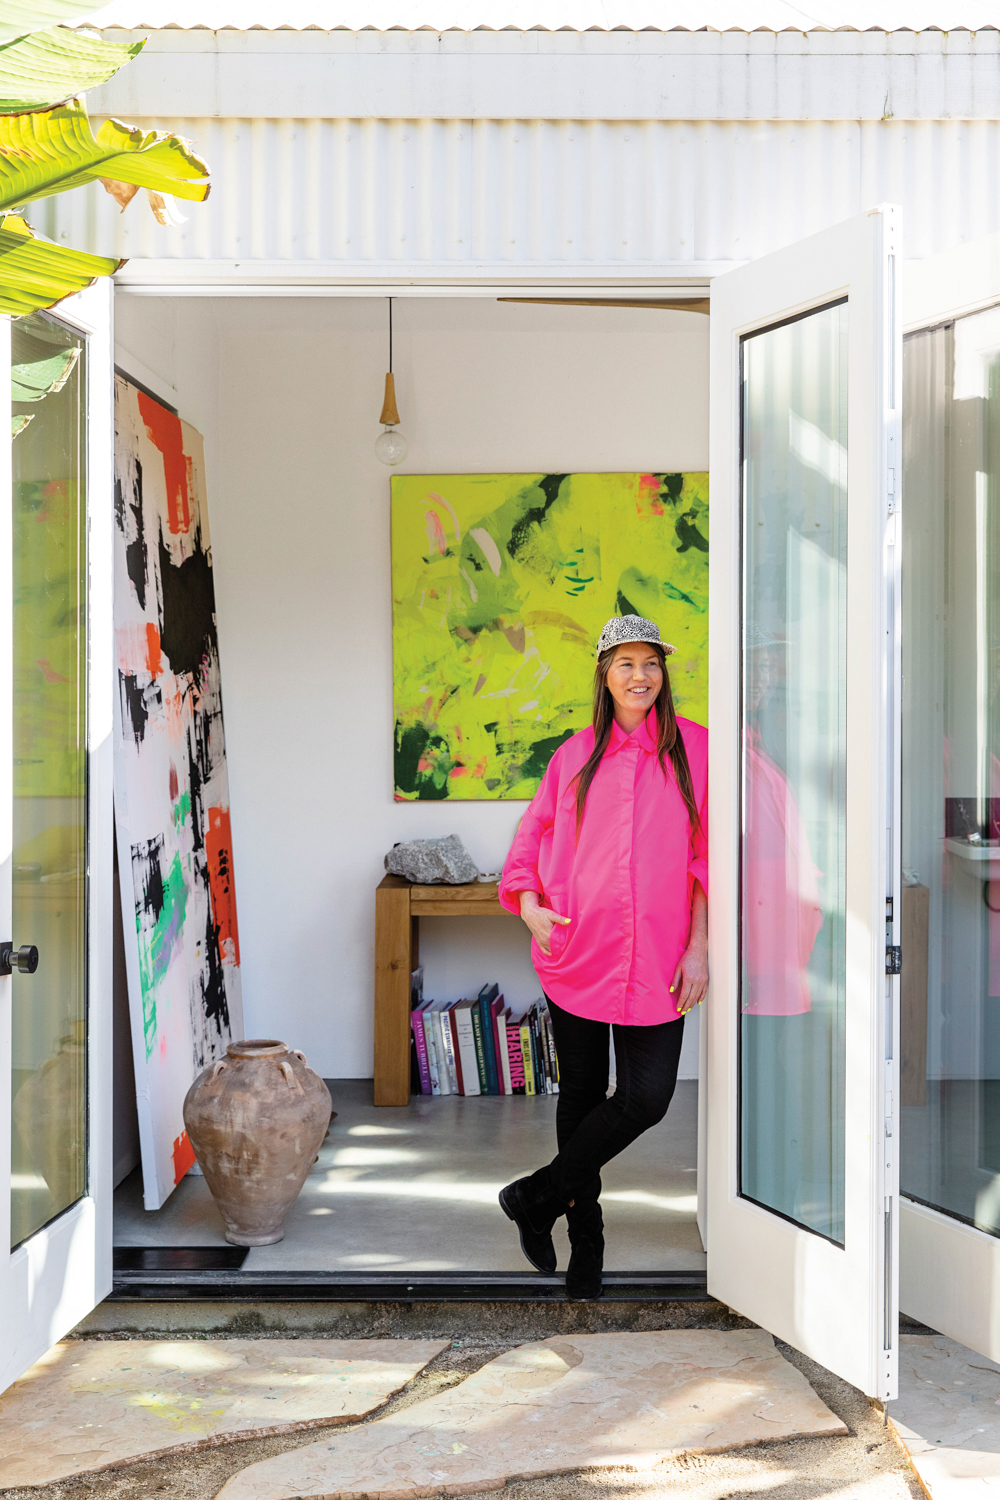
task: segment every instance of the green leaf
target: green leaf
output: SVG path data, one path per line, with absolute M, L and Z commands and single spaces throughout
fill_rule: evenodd
M 11 427 L 12 439 L 21 433 L 33 419 L 33 414 L 27 415 L 16 415 L 11 417 Z
M 77 99 L 48 111 L 0 116 L 0 210 L 8 209 L 103 178 L 143 187 L 185 199 L 203 201 L 209 194 L 209 169 L 182 137 L 158 131 L 145 132 L 116 120 L 105 121 L 94 137 L 85 106 Z
M 20 216 L 7 214 L 0 221 L 0 313 L 18 317 L 46 308 L 92 284 L 98 276 L 113 274 L 123 262 L 115 258 L 90 255 L 38 238 Z
M 0 44 L 0 113 L 11 113 L 37 109 L 49 109 L 54 105 L 90 88 L 103 84 L 142 50 L 145 43 L 113 44 L 59 27 Z
M 19 402 L 38 402 L 49 394 L 57 392 L 62 388 L 76 364 L 80 351 L 80 345 L 61 350 L 47 358 L 26 363 L 16 363 L 11 366 L 11 400 Z
M 98 7 L 68 0 L 0 0 L 0 44 L 36 31 L 47 29 L 59 23 L 75 23 L 94 13 Z

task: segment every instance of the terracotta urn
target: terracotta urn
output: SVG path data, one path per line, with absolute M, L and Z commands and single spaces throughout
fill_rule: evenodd
M 303 1054 L 276 1040 L 255 1039 L 230 1043 L 225 1057 L 199 1074 L 186 1095 L 183 1112 L 187 1133 L 210 1190 L 224 1220 L 227 1242 L 244 1246 L 268 1245 L 283 1239 L 285 1216 L 295 1201 L 327 1131 L 332 1110 L 330 1093 L 322 1079 L 309 1067 Z

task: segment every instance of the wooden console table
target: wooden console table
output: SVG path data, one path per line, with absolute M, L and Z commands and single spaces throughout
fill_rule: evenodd
M 374 1105 L 398 1106 L 410 1103 L 410 972 L 419 964 L 419 916 L 513 916 L 499 904 L 496 882 L 482 882 L 466 885 L 418 885 L 394 875 L 385 875 L 376 890 L 374 1025 Z

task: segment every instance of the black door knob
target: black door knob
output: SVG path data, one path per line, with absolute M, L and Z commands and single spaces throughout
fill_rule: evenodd
M 36 946 L 25 944 L 16 949 L 11 942 L 0 943 L 0 975 L 9 975 L 16 971 L 25 974 L 32 974 L 36 972 L 39 960 L 39 954 Z

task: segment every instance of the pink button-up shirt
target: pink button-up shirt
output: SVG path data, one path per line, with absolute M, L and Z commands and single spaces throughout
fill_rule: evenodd
M 687 810 L 667 757 L 665 778 L 656 754 L 656 711 L 629 736 L 616 724 L 589 791 L 578 844 L 576 834 L 576 777 L 594 748 L 592 727 L 573 736 L 556 750 L 533 800 L 523 817 L 504 865 L 499 894 L 502 905 L 519 913 L 519 891 L 538 891 L 543 905 L 572 920 L 552 927 L 550 957 L 532 940 L 531 959 L 546 994 L 567 1011 L 585 1018 L 632 1025 L 651 1025 L 678 1019 L 670 984 L 689 939 L 694 882 L 707 888 L 707 730 L 679 717 L 702 828 L 692 837 Z

